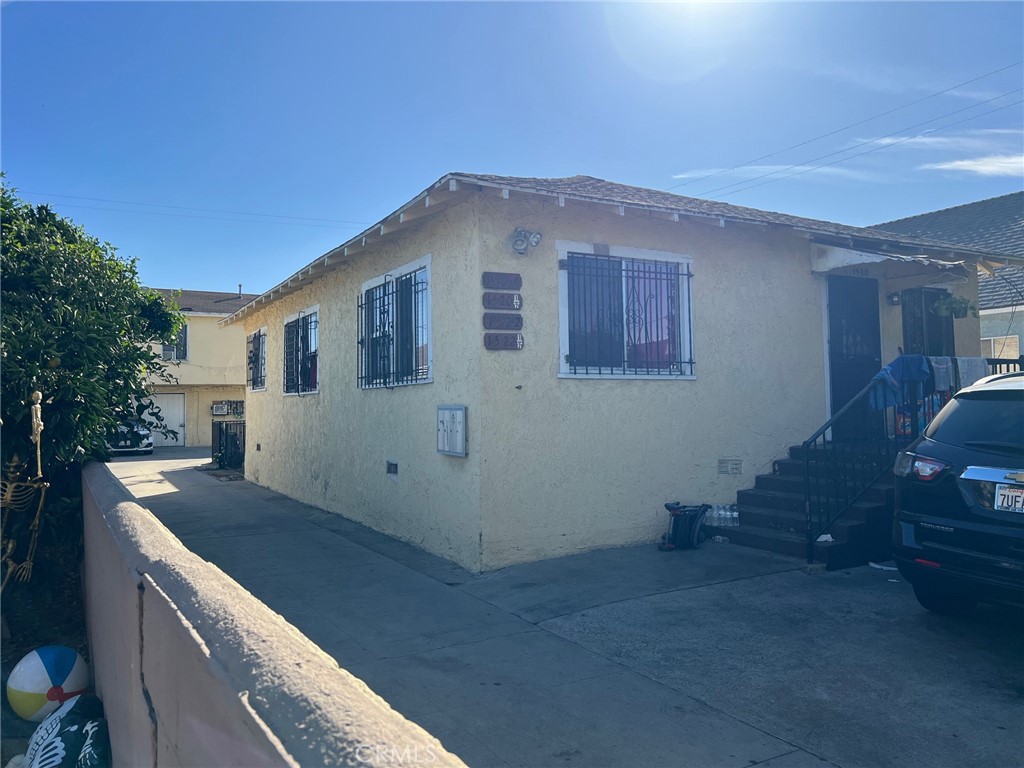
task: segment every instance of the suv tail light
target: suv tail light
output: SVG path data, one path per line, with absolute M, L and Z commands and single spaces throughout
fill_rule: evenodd
M 949 465 L 938 460 L 903 451 L 897 455 L 893 470 L 895 475 L 902 477 L 912 477 L 923 482 L 930 482 L 942 475 Z

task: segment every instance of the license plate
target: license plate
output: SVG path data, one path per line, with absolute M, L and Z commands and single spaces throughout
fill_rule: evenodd
M 996 487 L 995 510 L 1002 511 L 1024 513 L 1024 486 L 997 484 Z

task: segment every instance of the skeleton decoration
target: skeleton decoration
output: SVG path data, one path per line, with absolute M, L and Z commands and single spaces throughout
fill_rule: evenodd
M 32 432 L 31 439 L 36 448 L 36 472 L 34 477 L 27 477 L 32 472 L 23 463 L 17 455 L 13 456 L 0 483 L 0 561 L 3 571 L 0 587 L 1 593 L 12 576 L 23 582 L 28 581 L 31 576 L 34 557 L 38 543 L 39 529 L 49 483 L 42 480 L 41 453 L 41 434 L 44 428 L 41 408 L 42 394 L 37 391 L 31 395 Z M 23 518 L 32 515 L 32 520 L 28 527 L 29 542 L 22 561 L 17 560 L 20 548 L 11 518 Z M 28 479 L 21 480 L 23 473 Z
M 31 395 L 32 404 L 31 408 L 32 426 L 32 433 L 31 440 L 35 444 L 36 448 L 37 471 L 35 477 L 37 479 L 42 477 L 41 464 L 41 443 L 40 439 L 44 426 L 42 419 L 41 406 L 42 394 L 38 391 L 34 391 Z

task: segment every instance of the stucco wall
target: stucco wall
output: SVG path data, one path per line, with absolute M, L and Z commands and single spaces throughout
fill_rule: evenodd
M 969 277 L 956 279 L 946 271 L 901 265 L 894 261 L 865 267 L 869 275 L 879 280 L 879 299 L 881 319 L 883 365 L 891 362 L 898 354 L 903 342 L 902 306 L 890 306 L 887 301 L 888 293 L 898 293 L 904 289 L 914 287 L 934 287 L 947 290 L 954 295 L 966 298 L 976 306 L 978 301 L 977 276 L 973 266 L 968 266 Z M 980 354 L 980 320 L 969 313 L 966 318 L 954 318 L 954 344 L 956 354 L 960 356 L 976 356 Z
M 1024 326 L 1024 307 L 1017 307 L 1015 312 L 1013 307 L 1001 308 L 1003 309 L 987 310 L 980 316 L 980 335 L 984 338 L 990 338 L 1017 335 L 1020 349 L 1024 351 Z
M 812 247 L 805 236 L 783 229 L 624 212 L 613 206 L 514 195 L 507 200 L 485 191 L 385 243 L 245 319 L 246 333 L 267 327 L 267 391 L 247 393 L 247 476 L 254 481 L 415 543 L 475 571 L 604 546 L 655 540 L 666 524 L 664 501 L 726 503 L 827 419 L 824 320 L 827 275 L 814 272 Z M 587 380 L 560 378 L 558 240 L 665 251 L 691 257 L 695 380 Z M 434 383 L 381 391 L 359 391 L 356 385 L 357 299 L 363 282 L 427 254 L 432 254 L 432 283 Z M 483 349 L 481 272 L 522 273 L 525 349 L 492 353 Z M 316 304 L 320 312 L 320 393 L 301 397 L 281 395 L 284 320 Z M 938 272 L 910 275 L 905 265 L 869 264 L 865 275 L 879 280 L 884 362 L 895 356 L 902 330 L 899 314 L 884 303 L 886 291 L 937 280 Z M 469 405 L 469 459 L 455 459 L 436 454 L 434 411 L 442 402 Z M 523 257 L 510 250 L 509 236 L 517 226 L 542 233 L 543 240 Z M 977 354 L 977 318 L 956 321 L 959 353 Z M 741 460 L 741 474 L 719 474 L 719 459 Z M 953 285 L 954 292 L 976 297 L 976 281 Z M 384 475 L 387 459 L 400 463 L 397 480 Z
M 481 414 L 479 329 L 480 275 L 474 220 L 455 211 L 427 221 L 246 319 L 246 334 L 267 327 L 267 390 L 247 393 L 246 477 L 250 480 L 413 543 L 471 569 L 480 568 L 480 464 Z M 431 283 L 433 382 L 386 389 L 360 390 L 357 386 L 357 303 L 363 283 L 394 270 L 429 253 L 432 259 Z M 319 393 L 300 396 L 283 394 L 283 327 L 287 316 L 319 304 Z M 468 405 L 468 458 L 456 458 L 437 453 L 437 405 Z M 385 474 L 387 461 L 398 462 L 398 477 Z
M 245 357 L 246 352 L 244 332 L 239 325 L 219 325 L 224 315 L 211 316 L 186 313 L 188 328 L 188 359 L 169 369 L 180 385 L 244 385 L 246 376 Z
M 309 766 L 364 765 L 368 766 L 463 765 L 433 737 L 401 716 L 308 639 L 212 565 L 190 552 L 126 491 L 103 464 L 89 464 L 83 474 L 85 557 L 83 567 L 87 620 L 96 692 L 104 702 L 115 766 Z
M 489 568 L 604 546 L 654 541 L 666 525 L 665 501 L 734 503 L 736 490 L 752 486 L 756 474 L 770 471 L 772 461 L 823 423 L 825 412 L 821 303 L 823 278 L 811 275 L 808 241 L 776 231 L 619 214 L 613 206 L 587 207 L 575 202 L 559 208 L 551 201 L 480 199 L 476 203 L 482 223 L 482 269 L 522 273 L 525 347 L 521 352 L 483 352 L 484 425 L 482 438 L 483 566 Z M 693 333 L 697 380 L 587 380 L 559 378 L 558 239 L 674 252 L 692 257 Z M 525 256 L 517 256 L 508 245 L 509 234 L 518 226 L 543 233 L 543 241 Z M 718 475 L 719 458 L 742 459 L 742 475 Z

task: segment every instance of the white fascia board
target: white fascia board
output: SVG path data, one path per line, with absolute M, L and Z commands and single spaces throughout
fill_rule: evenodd
M 884 262 L 890 259 L 886 256 L 850 249 L 833 246 L 819 246 L 814 249 L 812 256 L 812 272 L 827 273 L 839 268 L 850 266 Z

